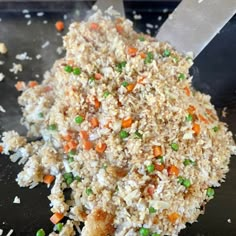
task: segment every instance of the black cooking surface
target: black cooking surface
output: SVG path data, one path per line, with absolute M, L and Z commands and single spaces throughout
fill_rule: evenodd
M 0 133 L 6 130 L 15 129 L 23 134 L 25 130 L 20 124 L 21 111 L 17 104 L 17 97 L 19 93 L 15 90 L 14 85 L 17 81 L 15 76 L 24 81 L 34 80 L 41 81 L 44 72 L 50 68 L 56 59 L 62 57 L 56 51 L 57 47 L 62 45 L 61 35 L 65 34 L 67 29 L 59 36 L 53 24 L 58 20 L 63 20 L 64 14 L 68 15 L 65 21 L 66 29 L 71 21 L 84 18 L 85 10 L 94 2 L 73 1 L 57 2 L 53 1 L 31 2 L 6 2 L 0 1 L 0 41 L 5 42 L 9 50 L 8 55 L 0 55 L 0 61 L 5 61 L 5 65 L 0 65 L 0 70 L 5 76 L 4 81 L 0 83 L 0 104 L 6 109 L 6 113 L 0 113 Z M 222 108 L 227 107 L 227 118 L 221 117 L 229 126 L 230 130 L 235 134 L 236 130 L 236 67 L 235 63 L 236 45 L 236 17 L 234 17 L 197 58 L 192 69 L 194 87 L 212 96 L 212 101 L 221 115 Z M 51 215 L 47 196 L 49 192 L 45 185 L 40 185 L 33 189 L 19 188 L 15 181 L 16 175 L 23 168 L 17 164 L 11 163 L 7 156 L 0 155 L 0 229 L 4 229 L 5 236 L 11 228 L 15 231 L 12 235 L 32 236 L 40 228 L 44 228 L 47 233 L 51 232 L 53 226 L 49 219 Z M 188 226 L 186 230 L 181 232 L 180 236 L 236 236 L 236 159 L 231 157 L 230 171 L 227 175 L 227 180 L 220 189 L 216 190 L 215 198 L 207 205 L 205 215 L 199 217 L 199 222 Z M 143 16 L 142 20 L 135 20 L 134 25 L 137 30 L 146 32 L 146 23 L 154 24 L 154 29 L 150 29 L 152 34 L 156 32 L 163 21 L 179 2 L 177 1 L 125 1 L 127 17 L 133 20 L 134 11 Z M 13 62 L 23 64 L 23 71 L 16 75 L 9 71 Z M 16 60 L 15 56 L 26 51 L 33 60 L 21 61 Z M 25 18 L 22 9 L 29 9 L 31 18 Z M 21 204 L 12 204 L 16 195 L 21 199 Z M 49 46 L 42 50 L 41 46 L 47 41 L 51 42 Z M 44 12 L 44 16 L 38 17 L 36 12 Z M 38 54 L 42 54 L 42 58 L 38 60 L 34 57 Z M 233 223 L 227 223 L 228 218 Z

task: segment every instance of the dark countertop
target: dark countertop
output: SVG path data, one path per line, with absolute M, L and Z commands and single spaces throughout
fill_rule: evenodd
M 61 35 L 58 35 L 54 27 L 55 22 L 67 14 L 66 28 L 73 19 L 83 19 L 84 10 L 93 3 L 69 1 L 34 1 L 6 2 L 0 1 L 0 40 L 6 43 L 9 51 L 6 56 L 0 54 L 0 60 L 6 61 L 4 65 L 0 66 L 0 72 L 4 73 L 6 77 L 0 84 L 0 104 L 6 109 L 7 113 L 0 113 L 0 132 L 16 128 L 20 133 L 24 133 L 25 129 L 19 125 L 21 114 L 17 101 L 18 94 L 13 86 L 16 82 L 13 74 L 9 72 L 13 62 L 17 63 L 15 55 L 26 51 L 33 60 L 20 62 L 23 66 L 23 71 L 16 76 L 21 80 L 36 80 L 41 81 L 43 73 L 50 68 L 55 60 L 60 57 L 55 50 L 62 44 Z M 193 81 L 194 87 L 212 96 L 212 101 L 221 115 L 222 108 L 227 107 L 228 114 L 226 118 L 220 117 L 223 121 L 227 122 L 231 131 L 236 134 L 236 68 L 235 63 L 236 45 L 235 41 L 236 35 L 236 17 L 234 17 L 195 60 L 195 64 L 191 70 L 194 77 Z M 52 225 L 49 220 L 50 214 L 47 197 L 49 191 L 43 184 L 31 190 L 18 187 L 15 181 L 16 176 L 22 167 L 10 162 L 6 156 L 0 155 L 0 229 L 4 229 L 4 236 L 12 228 L 15 232 L 11 235 L 35 235 L 36 230 L 42 227 L 49 233 L 52 229 Z M 236 236 L 236 159 L 231 157 L 230 171 L 227 175 L 227 180 L 220 189 L 217 189 L 215 198 L 207 204 L 205 216 L 199 216 L 199 222 L 189 226 L 181 232 L 180 236 Z M 137 20 L 133 23 L 136 29 L 145 32 L 145 23 L 151 23 L 157 26 L 150 32 L 154 34 L 163 21 L 179 2 L 177 1 L 125 1 L 127 17 L 133 20 L 133 11 L 143 15 L 143 20 Z M 31 19 L 26 19 L 21 11 L 26 8 L 30 10 Z M 16 195 L 22 200 L 20 205 L 12 203 Z M 41 49 L 41 45 L 47 41 L 51 43 L 46 49 Z M 39 17 L 35 14 L 41 11 L 45 12 L 45 16 Z M 78 16 L 74 10 L 75 5 L 82 15 Z M 42 54 L 42 59 L 35 59 L 36 54 Z M 27 27 L 26 23 L 31 20 L 32 24 Z M 157 16 L 162 16 L 162 20 L 158 21 Z M 168 9 L 168 13 L 163 13 L 163 9 Z M 228 223 L 226 219 L 231 219 L 232 223 Z M 42 23 L 47 20 L 47 24 Z M 37 73 L 40 77 L 36 78 Z

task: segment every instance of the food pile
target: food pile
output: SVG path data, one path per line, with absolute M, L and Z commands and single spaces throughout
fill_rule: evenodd
M 235 145 L 226 124 L 219 121 L 214 107 L 210 102 L 210 97 L 192 89 L 189 69 L 192 64 L 192 59 L 175 51 L 169 44 L 157 41 L 149 36 L 135 32 L 130 21 L 120 18 L 113 20 L 98 13 L 85 22 L 76 22 L 71 24 L 68 34 L 64 38 L 64 45 L 66 49 L 66 57 L 56 61 L 50 72 L 46 72 L 45 77 L 41 84 L 32 81 L 27 85 L 23 82 L 18 82 L 16 88 L 23 91 L 18 100 L 23 112 L 22 124 L 28 128 L 28 137 L 36 137 L 40 140 L 28 142 L 26 138 L 13 131 L 4 132 L 1 145 L 5 154 L 10 154 L 11 161 L 18 161 L 24 167 L 17 177 L 17 181 L 20 187 L 35 187 L 39 182 L 52 186 L 50 196 L 52 216 L 51 220 L 56 226 L 55 231 L 49 235 L 75 236 L 75 229 L 79 229 L 80 222 L 85 222 L 81 236 L 100 236 L 111 235 L 120 236 L 177 235 L 187 222 L 192 223 L 203 213 L 204 205 L 214 197 L 214 187 L 218 187 L 225 177 L 231 154 L 235 153 Z M 72 189 L 70 200 L 65 200 L 64 189 Z

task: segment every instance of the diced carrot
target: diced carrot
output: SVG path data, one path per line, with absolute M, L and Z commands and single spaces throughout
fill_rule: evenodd
M 87 131 L 81 130 L 79 134 L 80 134 L 80 137 L 84 140 L 88 140 L 89 136 Z
M 63 136 L 62 135 L 62 139 L 66 141 L 70 141 L 72 138 L 71 134 L 67 134 Z
M 123 28 L 120 24 L 116 24 L 116 28 L 117 32 L 121 34 L 123 32 Z
M 23 91 L 26 87 L 26 86 L 25 82 L 21 81 L 18 81 L 15 85 L 15 86 L 18 92 L 19 91 Z
M 99 73 L 95 73 L 95 75 L 94 76 L 96 80 L 100 80 L 102 77 L 103 76 Z
M 46 184 L 50 184 L 54 181 L 55 177 L 56 176 L 50 175 L 45 175 L 43 179 L 43 182 Z
M 175 223 L 176 221 L 180 216 L 178 213 L 175 212 L 173 213 L 169 215 L 168 214 L 168 218 L 171 223 Z
M 36 81 L 29 81 L 28 86 L 28 87 L 32 88 L 38 85 L 38 82 Z
M 54 224 L 56 224 L 60 222 L 64 217 L 65 216 L 61 213 L 57 212 L 58 213 L 55 213 L 51 216 L 50 221 Z
M 131 127 L 133 121 L 131 117 L 127 118 L 122 120 L 122 126 L 123 128 L 127 128 Z
M 141 78 L 137 80 L 138 85 L 139 84 L 142 84 L 145 78 L 145 76 L 142 76 Z
M 162 150 L 161 146 L 153 146 L 153 153 L 154 157 L 157 157 L 162 156 Z
M 94 101 L 94 105 L 96 109 L 99 109 L 101 104 L 95 96 Z
M 0 147 L 0 153 L 4 152 L 3 151 L 3 147 L 1 145 Z
M 200 114 L 198 116 L 199 120 L 200 120 L 206 124 L 209 124 L 208 120 L 203 116 Z
M 193 115 L 196 109 L 194 106 L 190 105 L 187 110 L 189 114 Z
M 129 47 L 127 51 L 128 53 L 128 55 L 132 56 L 136 56 L 136 54 L 138 50 L 138 49 L 133 47 Z
M 95 128 L 99 126 L 99 122 L 97 118 L 96 117 L 92 117 L 90 120 L 91 125 L 94 129 Z
M 98 24 L 94 22 L 93 21 L 90 25 L 90 29 L 93 30 L 98 30 L 99 28 L 99 24 Z
M 83 147 L 85 150 L 89 150 L 93 147 L 92 142 L 88 141 L 89 140 L 84 140 L 83 143 Z
M 209 115 L 214 115 L 211 109 L 206 109 L 206 113 Z
M 168 167 L 168 173 L 169 175 L 173 175 L 178 176 L 179 175 L 179 171 L 178 167 L 174 166 L 176 165 L 170 165 L 172 166 Z
M 147 188 L 147 193 L 152 196 L 153 196 L 154 192 L 154 187 L 151 187 L 151 186 Z
M 155 164 L 154 167 L 155 165 L 155 170 L 159 171 L 163 171 L 165 167 L 163 164 Z
M 79 143 L 75 140 L 70 140 L 68 143 L 69 149 L 72 150 L 77 148 L 78 144 Z
M 64 30 L 64 22 L 62 21 L 57 21 L 55 24 L 55 26 L 57 30 L 58 32 L 59 30 L 59 32 Z
M 95 149 L 98 153 L 102 153 L 106 150 L 107 146 L 105 143 L 99 143 L 101 144 L 97 144 Z
M 63 147 L 64 152 L 67 153 L 70 151 L 70 148 L 68 144 L 65 144 Z
M 190 96 L 191 93 L 189 88 L 188 87 L 184 87 L 184 90 L 187 96 Z
M 127 85 L 126 89 L 127 89 L 128 92 L 132 92 L 135 86 L 135 84 L 131 84 Z
M 144 59 L 148 56 L 143 52 L 142 52 L 139 54 L 142 59 Z
M 200 125 L 196 123 L 194 123 L 192 129 L 194 131 L 195 135 L 198 135 L 200 132 Z

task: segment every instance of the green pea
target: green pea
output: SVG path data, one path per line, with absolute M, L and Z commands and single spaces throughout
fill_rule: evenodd
M 82 180 L 80 176 L 75 176 L 75 178 L 74 179 L 79 182 L 81 182 L 81 180 Z
M 177 151 L 179 150 L 179 145 L 176 143 L 172 143 L 171 146 L 172 150 Z
M 44 116 L 44 115 L 41 111 L 39 114 L 38 112 L 38 117 L 41 118 L 45 117 Z
M 48 126 L 48 130 L 54 131 L 57 130 L 57 125 L 56 124 L 52 124 Z
M 184 80 L 186 78 L 185 74 L 181 73 L 178 75 L 178 79 L 180 80 Z
M 143 42 L 144 40 L 145 42 L 145 40 L 144 36 L 140 36 L 139 39 L 139 40 Z
M 165 57 L 169 57 L 171 53 L 170 54 L 170 50 L 166 49 L 165 51 L 164 49 L 163 56 Z
M 125 61 L 121 62 L 116 65 L 116 71 L 120 72 L 121 73 L 122 72 L 124 67 L 125 67 L 127 62 Z
M 39 229 L 36 234 L 36 236 L 45 236 L 46 235 L 44 230 L 43 229 Z
M 141 236 L 149 236 L 150 232 L 150 230 L 146 228 L 142 227 L 141 229 L 140 227 L 139 234 Z
M 104 98 L 107 98 L 110 94 L 110 92 L 109 91 L 105 91 L 103 95 Z
M 194 166 L 195 162 L 189 159 L 185 159 L 183 163 L 186 167 L 187 166 L 191 164 L 193 164 Z
M 62 232 L 61 231 L 63 227 L 63 223 L 60 223 L 56 224 L 56 229 L 58 232 Z
M 76 154 L 76 150 L 71 150 L 70 152 L 69 150 L 68 156 L 70 157 L 75 155 Z
M 206 193 L 208 197 L 213 197 L 215 193 L 214 189 L 209 187 L 207 190 L 207 193 Z
M 124 81 L 124 83 L 123 81 L 121 85 L 124 87 L 127 87 L 129 85 L 127 81 Z
M 75 119 L 75 121 L 77 124 L 81 124 L 84 120 L 84 118 L 83 117 L 79 115 L 79 117 L 78 115 Z
M 119 136 L 120 134 L 120 138 L 123 139 L 127 138 L 129 135 L 129 133 L 127 131 L 123 130 L 121 130 Z
M 148 173 L 152 173 L 155 169 L 155 168 L 154 164 L 150 164 L 152 165 L 148 165 L 147 168 L 146 166 Z
M 70 66 L 68 65 L 67 64 L 64 68 L 65 71 L 69 73 L 71 73 L 73 70 L 74 69 Z
M 149 52 L 148 51 L 146 58 L 144 59 L 144 63 L 147 64 L 152 62 L 154 58 L 154 57 L 153 53 Z
M 77 67 L 73 69 L 73 74 L 76 75 L 80 75 L 81 73 L 81 69 Z
M 187 118 L 186 116 L 186 121 L 191 122 L 193 120 L 193 116 L 190 114 L 188 114 Z
M 156 213 L 156 209 L 152 207 L 149 207 L 149 213 Z
M 70 177 L 66 179 L 67 186 L 68 185 L 70 185 L 73 181 L 74 180 L 72 176 L 72 178 Z
M 184 187 L 188 188 L 192 185 L 191 184 L 190 180 L 186 179 L 184 179 L 183 184 L 182 182 L 183 186 L 186 186 Z
M 93 192 L 91 188 L 87 188 L 86 191 L 86 193 L 89 197 L 89 195 L 93 194 Z
M 64 173 L 63 177 L 64 177 L 65 180 L 69 178 L 73 178 L 73 174 L 69 172 L 70 173 Z

